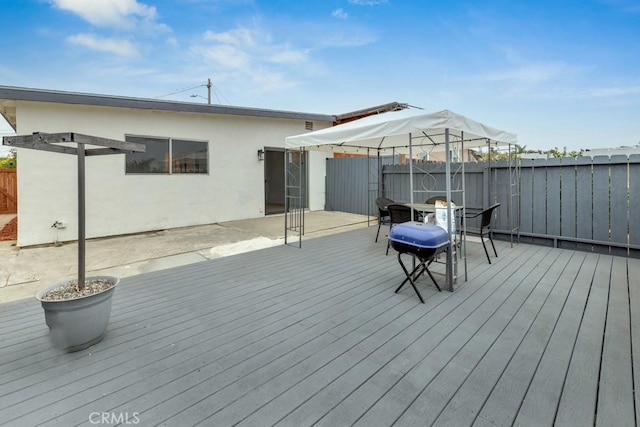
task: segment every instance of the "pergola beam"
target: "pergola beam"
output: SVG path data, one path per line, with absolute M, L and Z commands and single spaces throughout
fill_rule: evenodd
M 85 243 L 86 237 L 85 230 L 86 226 L 85 217 L 85 156 L 96 155 L 121 154 L 147 151 L 144 144 L 121 141 L 69 132 L 63 133 L 41 133 L 37 132 L 30 135 L 12 136 L 3 137 L 2 144 L 7 146 L 76 155 L 77 159 L 78 207 L 78 287 L 82 289 L 85 285 Z M 57 145 L 75 143 L 75 147 L 67 145 Z M 102 148 L 89 148 L 88 146 L 97 146 Z
M 63 133 L 35 133 L 31 135 L 9 136 L 3 138 L 3 145 L 19 148 L 24 148 L 68 154 L 77 155 L 78 151 L 77 148 L 57 144 L 72 143 L 105 147 L 100 149 L 92 149 L 85 146 L 86 155 L 118 154 L 138 152 L 144 152 L 146 147 L 142 144 L 86 135 L 70 132 Z

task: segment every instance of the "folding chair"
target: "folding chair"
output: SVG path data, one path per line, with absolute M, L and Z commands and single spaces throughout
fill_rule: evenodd
M 489 264 L 491 264 L 491 260 L 485 243 L 484 237 L 488 236 L 492 246 L 495 256 L 498 257 L 497 252 L 493 241 L 492 236 L 491 222 L 494 210 L 501 205 L 497 203 L 477 213 L 465 216 L 467 219 L 474 218 L 481 216 L 481 221 L 479 234 L 481 239 L 484 250 L 488 260 Z
M 378 240 L 381 224 L 390 225 L 390 216 L 389 212 L 387 208 L 388 205 L 394 203 L 394 201 L 388 198 L 380 197 L 375 200 L 379 212 L 378 219 L 378 227 L 375 242 L 379 241 Z

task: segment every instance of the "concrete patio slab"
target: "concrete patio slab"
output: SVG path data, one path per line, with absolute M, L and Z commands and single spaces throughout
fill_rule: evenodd
M 108 238 L 91 239 L 86 242 L 86 267 L 87 275 L 111 274 L 124 277 L 150 272 L 283 244 L 284 232 L 284 215 L 273 215 L 261 218 L 158 231 Z M 33 297 L 43 287 L 56 281 L 75 277 L 77 273 L 77 242 L 68 242 L 59 247 L 51 246 L 17 248 L 14 241 L 0 242 L 0 303 Z M 321 236 L 367 226 L 367 216 L 338 212 L 315 211 L 305 213 L 305 239 Z

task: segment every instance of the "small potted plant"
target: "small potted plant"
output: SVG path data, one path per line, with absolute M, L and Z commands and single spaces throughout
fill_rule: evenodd
M 85 277 L 85 155 L 120 154 L 130 152 L 142 152 L 146 150 L 143 144 L 118 141 L 72 133 L 59 133 L 53 134 L 36 133 L 32 135 L 3 137 L 3 145 L 77 155 L 78 191 L 78 274 L 76 279 L 57 282 L 41 290 L 36 296 L 44 309 L 46 323 L 50 330 L 50 337 L 54 346 L 70 351 L 78 351 L 89 347 L 100 341 L 105 335 L 109 321 L 113 296 L 116 286 L 119 282 L 118 278 L 109 276 Z M 56 144 L 75 142 L 77 147 Z M 87 148 L 96 146 L 99 148 Z

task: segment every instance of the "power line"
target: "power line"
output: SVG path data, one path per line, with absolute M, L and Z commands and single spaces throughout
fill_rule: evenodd
M 182 89 L 166 94 L 154 97 L 155 98 L 160 98 L 176 94 L 181 93 L 195 89 L 204 85 L 201 84 L 196 86 Z
M 208 104 L 211 104 L 211 95 L 212 89 L 214 95 L 219 103 L 221 103 L 220 98 L 221 97 L 229 104 L 228 99 L 212 84 L 211 79 L 208 79 L 206 83 L 191 87 L 185 88 L 166 94 L 154 97 L 155 98 L 161 98 L 172 95 L 189 91 L 196 89 L 200 87 L 206 87 L 208 92 L 207 101 L 208 99 Z M 199 96 L 201 95 L 193 95 L 192 93 L 191 97 Z

